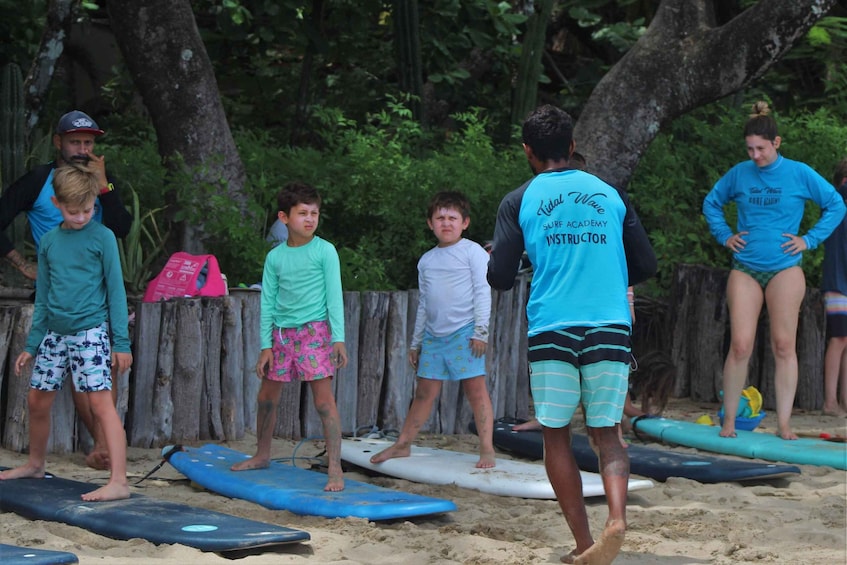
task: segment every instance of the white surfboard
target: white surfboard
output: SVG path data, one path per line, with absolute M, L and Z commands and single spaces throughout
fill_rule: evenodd
M 370 457 L 391 445 L 392 441 L 383 439 L 354 438 L 342 440 L 341 459 L 382 474 L 416 482 L 439 485 L 450 484 L 495 495 L 542 499 L 557 499 L 543 465 L 507 459 L 497 459 L 495 468 L 479 469 L 475 467 L 479 455 L 440 449 L 412 446 L 410 457 L 396 458 L 377 464 L 370 463 Z M 601 476 L 595 473 L 581 471 L 584 497 L 603 496 L 604 492 Z M 628 491 L 651 488 L 654 484 L 648 479 L 629 479 Z

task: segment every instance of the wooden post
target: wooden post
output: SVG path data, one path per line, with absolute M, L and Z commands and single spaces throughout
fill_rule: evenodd
M 824 396 L 823 392 L 824 358 L 826 343 L 826 319 L 822 296 L 818 288 L 807 288 L 806 296 L 800 311 L 797 338 L 797 350 L 799 370 L 795 406 L 809 410 L 817 410 L 823 407 Z
M 27 399 L 32 368 L 31 362 L 19 376 L 12 375 L 8 382 L 7 393 L 7 403 L 4 426 L 3 441 L 4 448 L 18 452 L 23 452 L 28 445 L 28 434 L 29 424 L 27 406 Z M 24 349 L 26 341 L 32 323 L 33 307 L 30 303 L 21 306 L 15 318 L 12 332 L 11 347 L 14 357 Z
M 400 429 L 406 419 L 414 391 L 415 381 L 415 371 L 408 361 L 408 343 L 407 339 L 409 322 L 408 317 L 409 301 L 407 292 L 394 291 L 389 294 L 389 307 L 387 327 L 386 360 L 386 369 L 384 389 L 384 396 L 380 425 L 384 429 Z M 414 324 L 413 318 L 410 325 Z
M 358 380 L 359 368 L 359 344 L 360 336 L 359 331 L 361 312 L 360 294 L 356 292 L 344 292 L 345 344 L 348 355 L 348 365 L 338 371 L 334 380 L 336 401 L 341 421 L 341 428 L 344 433 L 352 434 L 356 432 L 357 422 Z
M 176 306 L 174 301 L 166 301 L 161 303 L 161 320 L 156 368 L 156 377 L 153 389 L 153 445 L 161 447 L 171 442 L 173 433 L 173 412 L 172 385 L 174 365 L 174 350 L 176 331 Z
M 261 293 L 253 290 L 248 291 L 238 291 L 242 302 L 241 311 L 242 318 L 243 374 L 242 381 L 243 387 L 244 417 L 245 429 L 255 430 L 257 405 L 256 401 L 261 384 L 261 380 L 257 377 L 256 368 L 260 352 L 261 342 L 259 334 L 260 330 Z
M 202 300 L 201 323 L 201 333 L 204 347 L 203 364 L 205 370 L 202 375 L 203 381 L 203 405 L 208 414 L 208 418 L 200 421 L 200 439 L 225 440 L 221 415 L 222 411 L 221 364 L 222 322 L 223 298 L 207 298 Z
M 208 414 L 205 407 L 201 405 L 204 366 L 203 362 L 204 354 L 203 333 L 201 325 L 201 298 L 177 298 L 176 303 L 176 339 L 172 388 L 174 442 L 192 442 L 199 439 L 200 421 L 208 421 Z
M 221 352 L 221 420 L 224 437 L 228 440 L 236 440 L 243 437 L 245 428 L 244 411 L 245 404 L 244 393 L 245 387 L 243 383 L 246 373 L 243 366 L 242 323 L 242 302 L 238 293 L 223 297 Z M 251 425 L 255 427 L 255 415 Z
M 362 305 L 361 310 L 360 345 L 358 386 L 359 390 L 357 406 L 357 426 L 377 424 L 380 414 L 380 405 L 385 368 L 386 331 L 388 318 L 389 300 L 388 292 L 363 292 L 361 296 Z
M 15 322 L 19 306 L 2 306 L 0 309 L 0 390 L 2 390 L 7 370 L 7 359 L 10 360 L 8 373 L 14 378 L 13 364 L 17 354 L 14 350 L 9 351 L 14 331 Z
M 139 301 L 136 305 L 136 329 L 135 333 L 132 377 L 132 404 L 129 420 L 129 446 L 148 448 L 153 445 L 154 435 L 154 401 L 153 394 L 156 378 L 156 365 L 162 309 L 161 303 L 147 303 Z
M 728 271 L 695 265 L 677 265 L 672 290 L 673 313 L 671 322 L 672 334 L 671 357 L 677 369 L 678 376 L 673 395 L 677 397 L 689 396 L 696 401 L 714 402 L 718 401 L 718 392 L 722 387 L 722 371 L 728 337 L 728 313 L 725 300 L 725 290 Z
M 277 421 L 274 433 L 274 436 L 295 439 L 301 439 L 303 433 L 301 423 L 301 415 L 302 389 L 306 386 L 300 380 L 296 380 L 283 385 L 277 413 Z

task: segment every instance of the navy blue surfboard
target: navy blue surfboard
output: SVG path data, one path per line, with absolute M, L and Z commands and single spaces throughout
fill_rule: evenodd
M 79 562 L 76 555 L 69 552 L 31 548 L 4 544 L 0 544 L 0 562 L 4 565 L 57 565 L 76 564 Z
M 141 538 L 156 544 L 181 544 L 205 551 L 224 552 L 285 544 L 310 540 L 310 536 L 307 532 L 252 520 L 187 505 L 136 494 L 127 499 L 115 501 L 85 502 L 80 496 L 95 489 L 98 485 L 49 476 L 42 479 L 14 479 L 0 481 L 0 510 L 17 513 L 25 518 L 60 522 L 80 527 L 106 537 L 122 540 Z
M 669 477 L 681 477 L 704 483 L 712 483 L 772 479 L 800 473 L 798 466 L 761 462 L 736 460 L 692 453 L 685 453 L 630 444 L 627 450 L 630 460 L 630 473 L 665 482 Z M 523 421 L 510 418 L 502 418 L 495 421 L 494 443 L 497 447 L 531 459 L 543 459 L 543 436 L 541 431 L 514 431 L 511 427 Z M 579 468 L 586 471 L 599 472 L 598 460 L 585 435 L 572 433 L 572 447 Z
M 297 514 L 320 516 L 329 518 L 356 517 L 377 520 L 404 518 L 454 511 L 456 507 L 452 501 L 393 490 L 345 478 L 345 489 L 338 492 L 327 492 L 323 490 L 327 480 L 326 474 L 272 461 L 269 468 L 232 472 L 230 466 L 251 456 L 219 445 L 209 444 L 174 452 L 168 459 L 169 463 L 192 481 L 212 491 L 229 497 L 248 500 L 273 510 L 287 510 Z M 166 452 L 171 448 L 167 447 L 162 452 Z

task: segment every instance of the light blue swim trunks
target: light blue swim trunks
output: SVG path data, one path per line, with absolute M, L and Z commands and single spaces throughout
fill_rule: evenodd
M 485 355 L 473 357 L 470 342 L 474 333 L 474 325 L 472 323 L 445 337 L 435 337 L 425 330 L 418 364 L 417 377 L 445 381 L 457 381 L 485 375 Z

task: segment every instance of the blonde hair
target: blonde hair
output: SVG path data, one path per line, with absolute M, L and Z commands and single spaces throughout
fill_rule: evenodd
M 758 101 L 753 104 L 752 109 L 753 113 L 749 115 L 749 119 L 745 125 L 744 130 L 744 137 L 756 135 L 773 142 L 778 135 L 778 129 L 775 119 L 770 115 L 771 111 L 767 102 L 763 101 Z
M 81 206 L 89 203 L 99 195 L 100 187 L 96 175 L 91 168 L 86 165 L 71 163 L 58 167 L 54 173 L 53 182 L 55 197 L 59 203 L 72 206 Z
M 763 101 L 758 101 L 753 104 L 752 109 L 753 113 L 749 115 L 749 118 L 755 118 L 759 116 L 764 116 L 769 115 L 771 111 L 767 102 Z

